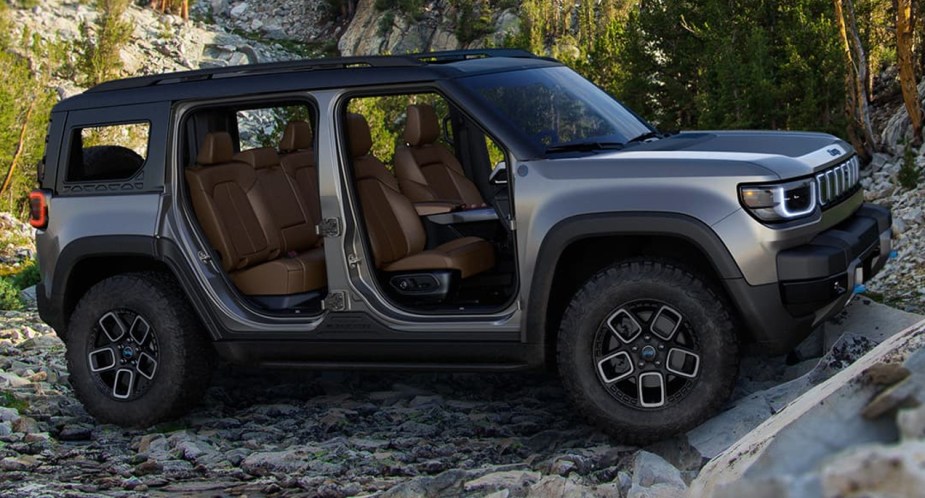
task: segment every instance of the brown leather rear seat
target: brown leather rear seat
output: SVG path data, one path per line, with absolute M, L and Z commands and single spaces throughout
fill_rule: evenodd
M 281 156 L 280 162 L 283 169 L 293 180 L 297 188 L 296 191 L 317 226 L 321 221 L 320 199 L 314 153 L 312 146 L 313 140 L 312 131 L 308 121 L 293 121 L 288 123 L 279 145 L 279 149 Z
M 320 238 L 315 231 L 315 223 L 299 196 L 296 187 L 281 167 L 278 154 L 273 148 L 267 147 L 243 151 L 235 155 L 235 159 L 250 165 L 256 173 L 257 187 L 262 197 L 266 201 L 269 218 L 262 221 L 266 230 L 277 230 L 281 255 L 298 261 L 304 266 L 306 285 L 312 289 L 323 288 L 326 284 L 326 273 L 323 249 L 319 247 Z
M 281 256 L 280 231 L 275 229 L 268 229 L 270 220 L 269 207 L 258 186 L 256 169 L 247 164 L 234 160 L 232 142 L 229 133 L 217 132 L 206 135 L 197 158 L 197 166 L 189 168 L 185 172 L 195 213 L 209 241 L 218 253 L 224 269 L 241 292 L 248 295 L 286 295 L 306 292 L 320 288 L 318 276 L 309 274 L 303 260 Z
M 369 153 L 372 144 L 368 124 L 362 116 L 351 113 L 348 117 L 348 129 L 351 153 L 357 190 L 374 256 L 376 267 L 389 272 L 400 272 L 430 270 L 458 270 L 462 279 L 491 269 L 495 262 L 494 249 L 490 243 L 478 237 L 463 237 L 425 251 L 426 237 L 421 221 L 412 204 L 399 190 L 398 182 L 379 160 Z

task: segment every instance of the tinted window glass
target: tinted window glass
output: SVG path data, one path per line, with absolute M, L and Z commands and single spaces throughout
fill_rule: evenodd
M 466 86 L 491 109 L 509 122 L 540 150 L 550 146 L 590 141 L 624 143 L 633 138 L 650 131 L 648 126 L 605 92 L 566 67 L 552 67 L 461 78 L 462 83 Z

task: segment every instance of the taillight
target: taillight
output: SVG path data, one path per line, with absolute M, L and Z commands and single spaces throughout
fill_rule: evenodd
M 31 226 L 38 229 L 43 229 L 47 227 L 48 221 L 48 201 L 47 197 L 49 193 L 45 190 L 37 189 L 29 193 L 30 213 L 30 217 L 29 221 Z

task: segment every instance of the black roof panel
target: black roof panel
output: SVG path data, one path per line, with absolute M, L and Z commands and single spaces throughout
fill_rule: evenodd
M 538 57 L 526 51 L 511 49 L 480 49 L 393 56 L 349 57 L 289 61 L 224 67 L 153 75 L 109 81 L 93 87 L 82 93 L 58 103 L 55 110 L 62 111 L 115 106 L 149 102 L 240 96 L 253 94 L 359 86 L 378 84 L 396 84 L 431 81 L 478 73 L 513 70 L 548 65 L 556 61 Z

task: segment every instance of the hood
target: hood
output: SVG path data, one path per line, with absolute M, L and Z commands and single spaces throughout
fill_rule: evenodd
M 834 136 L 822 133 L 766 131 L 705 131 L 701 132 L 685 132 L 627 148 L 611 157 L 630 156 L 638 158 L 688 160 L 710 160 L 726 162 L 742 162 L 754 164 L 772 172 L 783 179 L 809 175 L 844 161 L 853 155 L 853 150 L 849 144 Z

